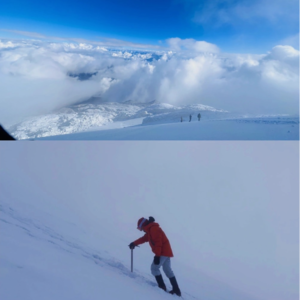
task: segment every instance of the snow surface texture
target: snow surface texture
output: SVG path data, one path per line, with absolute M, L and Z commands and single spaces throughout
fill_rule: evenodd
M 34 40 L 0 40 L 0 121 L 6 127 L 22 122 L 25 118 L 51 114 L 59 109 L 96 97 L 108 102 L 123 102 L 144 103 L 155 101 L 181 107 L 196 104 L 201 104 L 232 112 L 236 111 L 243 114 L 283 114 L 294 115 L 299 113 L 299 51 L 290 46 L 278 45 L 265 54 L 244 54 L 224 53 L 216 46 L 203 41 L 196 41 L 191 39 L 183 40 L 177 38 L 168 40 L 169 47 L 158 51 L 142 51 L 106 48 L 86 43 L 50 43 Z M 61 115 L 57 116 L 49 115 L 48 120 L 55 122 L 67 122 L 75 117 L 70 114 L 65 118 Z M 95 126 L 110 120 L 109 115 L 95 119 Z M 86 122 L 92 123 L 89 114 L 84 114 L 81 127 L 85 127 Z M 53 131 L 58 131 L 54 124 Z
M 169 237 L 175 256 L 172 260 L 172 265 L 185 299 L 216 300 L 298 300 L 298 286 L 299 282 L 298 263 L 299 248 L 298 237 L 298 223 L 299 147 L 297 142 L 279 143 L 191 143 L 164 142 L 72 143 L 21 143 L 17 148 L 11 143 L 2 142 L 0 162 L 1 224 L 0 245 L 0 297 L 6 300 L 23 299 L 67 300 L 120 299 L 178 299 L 157 288 L 149 269 L 153 255 L 147 243 L 134 250 L 134 273 L 130 273 L 130 251 L 127 245 L 142 234 L 136 230 L 136 223 L 139 217 L 153 215 Z
M 159 124 L 155 125 L 147 126 L 140 125 L 132 126 L 128 123 L 119 123 L 120 127 L 125 127 L 127 128 L 85 132 L 65 135 L 51 136 L 38 139 L 41 140 L 208 140 L 295 140 L 299 140 L 299 118 L 292 118 L 276 117 L 274 118 L 258 118 L 240 119 L 208 120 L 179 123 L 169 123 L 161 124 L 162 119 L 159 119 Z
M 121 103 L 93 103 L 99 100 L 93 98 L 86 102 L 61 109 L 58 113 L 31 118 L 7 129 L 16 139 L 31 139 L 44 138 L 58 140 L 193 140 L 299 140 L 299 120 L 298 116 L 293 117 L 284 115 L 268 116 L 258 116 L 254 117 L 237 115 L 223 110 L 219 110 L 212 107 L 199 104 L 180 107 L 165 103 L 158 103 L 154 102 L 141 104 Z M 199 123 L 197 116 L 201 112 L 201 118 Z M 188 121 L 191 114 L 191 122 Z
M 90 99 L 87 103 L 80 104 L 61 109 L 58 113 L 32 118 L 8 128 L 11 134 L 18 139 L 38 138 L 40 137 L 51 136 L 74 133 L 90 130 L 104 130 L 114 128 L 132 126 L 138 124 L 148 125 L 160 123 L 179 122 L 183 116 L 184 121 L 188 120 L 190 114 L 193 114 L 195 119 L 198 112 L 205 113 L 204 119 L 215 118 L 224 118 L 227 112 L 215 109 L 212 107 L 201 105 L 191 105 L 183 107 L 178 107 L 164 103 L 133 104 L 127 103 L 111 103 L 93 104 L 94 99 Z

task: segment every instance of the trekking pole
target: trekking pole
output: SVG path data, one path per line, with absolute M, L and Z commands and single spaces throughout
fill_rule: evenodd
M 131 272 L 133 272 L 133 249 L 131 249 Z

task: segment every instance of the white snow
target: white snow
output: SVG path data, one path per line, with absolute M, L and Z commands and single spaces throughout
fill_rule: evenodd
M 1 214 L 0 289 L 1 299 L 10 300 L 54 299 L 58 300 L 107 299 L 178 299 L 157 288 L 149 269 L 153 256 L 147 243 L 134 250 L 134 272 L 130 273 L 130 251 L 127 245 L 142 234 L 136 230 L 136 223 L 139 217 L 153 215 L 169 237 L 175 256 L 172 260 L 172 265 L 185 299 L 216 300 L 298 300 L 298 257 L 299 253 L 298 220 L 299 151 L 298 142 L 259 142 L 255 143 L 233 142 L 194 143 L 160 142 L 32 143 L 19 143 L 17 148 L 14 143 L 1 142 L 0 171 Z
M 104 130 L 98 131 L 77 133 L 65 135 L 51 136 L 40 138 L 42 140 L 299 140 L 299 122 L 297 118 L 285 121 L 276 121 L 277 118 L 269 120 L 267 119 L 255 119 L 211 120 L 195 121 L 191 122 L 163 123 L 161 119 L 156 118 L 156 123 L 145 126 L 132 126 L 120 129 L 112 129 L 108 127 L 109 130 Z M 159 116 L 164 119 L 167 116 L 163 114 Z
M 299 139 L 299 116 L 279 115 L 239 115 L 209 106 L 200 104 L 177 106 L 166 103 L 134 103 L 130 102 L 122 103 L 92 103 L 99 100 L 95 98 L 86 103 L 79 104 L 63 108 L 55 113 L 30 118 L 9 128 L 9 132 L 18 139 L 35 139 L 42 138 L 60 140 L 125 140 L 129 139 L 138 140 L 295 140 Z M 199 123 L 197 116 L 201 112 L 201 119 Z M 189 115 L 193 116 L 190 123 Z
M 135 105 L 127 105 L 115 103 L 106 103 L 101 105 L 85 104 L 80 104 L 75 106 L 64 108 L 55 113 L 30 118 L 16 125 L 9 128 L 10 133 L 18 139 L 24 139 L 40 137 L 51 136 L 74 133 L 89 130 L 95 130 L 96 127 L 99 130 L 114 128 L 120 128 L 139 124 L 143 121 L 137 117 L 148 114 L 140 113 L 139 115 L 135 115 L 141 108 Z

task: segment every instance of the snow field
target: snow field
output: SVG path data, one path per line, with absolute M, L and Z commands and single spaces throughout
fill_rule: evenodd
M 298 300 L 298 284 L 299 274 L 297 269 L 299 250 L 298 236 L 299 156 L 299 146 L 297 142 L 258 142 L 254 143 L 232 142 L 108 142 L 32 143 L 1 143 L 2 154 L 0 175 L 1 209 L 0 293 L 4 299 L 97 299 L 101 298 L 116 299 L 174 299 L 154 286 L 155 282 L 150 272 L 150 265 L 154 256 L 147 244 L 134 250 L 134 277 L 130 272 L 130 251 L 127 244 L 141 236 L 136 229 L 136 222 L 142 216 L 154 216 L 169 238 L 175 255 L 172 265 L 185 299 L 216 300 Z
M 296 119 L 286 123 L 281 121 L 278 125 L 274 122 L 269 122 L 265 119 L 256 120 L 247 122 L 243 120 L 234 120 L 206 120 L 187 122 L 168 123 L 132 126 L 116 129 L 106 130 L 90 131 L 65 135 L 50 136 L 38 139 L 41 140 L 210 140 L 208 141 L 217 140 L 299 140 L 299 127 L 298 120 Z

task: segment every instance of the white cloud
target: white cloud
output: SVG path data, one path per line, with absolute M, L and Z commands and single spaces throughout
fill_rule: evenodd
M 293 47 L 294 48 L 299 50 L 299 33 L 296 34 L 291 36 L 288 36 L 288 37 L 284 39 L 279 42 L 280 45 L 288 45 Z
M 171 38 L 167 40 L 167 42 L 172 50 L 173 49 L 176 51 L 186 50 L 194 52 L 200 52 L 217 53 L 220 51 L 218 47 L 216 45 L 202 41 L 197 41 L 193 39 L 192 39 Z
M 112 50 L 95 45 L 80 43 L 44 43 L 36 41 L 0 41 L 0 118 L 1 122 L 12 123 L 29 116 L 49 112 L 55 109 L 81 101 L 96 95 L 107 101 L 122 101 L 131 100 L 140 102 L 156 100 L 162 102 L 177 105 L 194 104 L 199 103 L 231 111 L 239 111 L 251 113 L 298 113 L 299 74 L 299 51 L 290 46 L 276 46 L 269 53 L 260 55 L 245 55 L 221 53 L 216 45 L 190 39 L 184 40 L 174 38 L 167 41 L 173 51 L 155 52 L 141 52 L 126 50 Z M 80 81 L 70 75 L 88 74 L 86 81 Z
M 282 60 L 291 59 L 295 62 L 298 60 L 299 56 L 299 51 L 295 49 L 291 46 L 287 46 L 279 45 L 275 47 L 274 47 L 270 53 L 269 58 L 277 60 Z
M 14 43 L 10 41 L 2 42 L 0 39 L 0 49 L 11 48 L 15 47 Z

